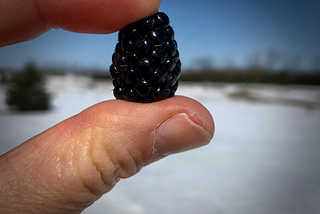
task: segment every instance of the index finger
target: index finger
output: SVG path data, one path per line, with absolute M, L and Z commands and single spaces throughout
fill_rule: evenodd
M 32 39 L 53 28 L 61 28 L 70 31 L 84 33 L 109 33 L 114 32 L 135 21 L 153 14 L 158 10 L 161 0 L 0 0 L 0 46 L 3 46 Z

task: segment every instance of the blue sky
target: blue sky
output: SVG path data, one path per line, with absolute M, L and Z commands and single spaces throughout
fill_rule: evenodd
M 213 66 L 224 66 L 228 64 L 242 67 L 247 66 L 254 53 L 262 59 L 267 50 L 273 49 L 293 58 L 299 59 L 302 67 L 308 67 L 315 56 L 320 56 L 320 1 L 316 0 L 237 0 L 163 0 L 159 10 L 168 13 L 178 42 L 181 59 L 184 67 L 195 67 L 199 59 L 212 60 Z M 52 30 L 31 41 L 0 48 L 0 67 L 11 68 L 21 68 L 28 60 L 33 60 L 42 65 L 63 65 L 68 67 L 108 69 L 111 62 L 111 56 L 117 41 L 116 33 L 108 35 L 79 34 L 60 30 Z

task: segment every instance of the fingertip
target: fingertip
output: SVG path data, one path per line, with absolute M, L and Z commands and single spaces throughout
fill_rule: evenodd
M 127 129 L 126 135 L 127 134 L 132 132 L 132 138 L 140 142 L 131 144 L 134 147 L 142 152 L 143 156 L 149 158 L 143 162 L 151 163 L 160 159 L 165 156 L 198 148 L 207 145 L 211 140 L 214 134 L 215 127 L 213 118 L 211 114 L 202 104 L 195 100 L 184 96 L 173 96 L 175 97 L 152 103 L 134 103 L 121 100 L 116 100 L 112 101 L 116 107 L 112 108 L 112 114 L 116 117 L 118 122 L 122 121 L 126 124 L 121 127 L 132 127 Z M 148 135 L 152 132 L 153 144 L 150 144 Z M 152 151 L 151 155 L 146 154 L 144 153 Z M 117 139 L 123 139 L 121 136 Z M 140 152 L 140 157 L 142 156 Z
M 210 112 L 199 102 L 191 98 L 183 96 L 174 96 L 174 97 L 157 102 L 151 103 L 137 103 L 120 100 L 110 100 L 99 103 L 85 110 L 82 113 L 81 117 L 90 119 L 92 126 L 105 126 L 111 123 L 123 122 L 128 125 L 136 124 L 140 121 L 148 121 L 149 128 L 154 129 L 158 127 L 162 123 L 169 118 L 179 114 L 185 114 L 191 122 L 200 127 L 210 134 L 212 139 L 215 130 L 215 126 L 213 118 Z
M 188 112 L 188 116 L 191 121 L 205 130 L 213 137 L 215 130 L 215 125 L 213 117 L 207 108 L 205 107 L 199 102 L 191 98 L 183 96 L 175 96 L 175 102 L 176 102 L 180 103 L 178 104 L 185 107 L 184 110 Z
M 76 0 L 37 0 L 31 1 L 5 0 L 1 2 L 2 9 L 0 16 L 0 37 L 0 47 L 3 46 L 25 41 L 32 39 L 53 28 L 59 28 L 70 31 L 81 33 L 91 33 L 98 34 L 111 33 L 119 30 L 129 24 L 155 13 L 160 6 L 161 0 Z
M 111 33 L 119 30 L 129 24 L 133 22 L 153 14 L 158 10 L 161 0 L 123 0 L 119 1 L 107 0 L 94 0 L 87 1 L 85 0 L 51 1 L 45 0 L 47 1 L 38 1 L 39 7 L 48 24 L 56 28 L 61 28 L 70 31 L 85 33 Z
M 186 151 L 198 148 L 207 145 L 210 141 L 213 135 L 207 131 L 203 128 L 193 122 L 189 118 L 185 113 L 181 113 L 172 117 L 168 119 L 164 122 L 155 130 L 155 134 L 154 149 L 159 156 L 165 156 Z

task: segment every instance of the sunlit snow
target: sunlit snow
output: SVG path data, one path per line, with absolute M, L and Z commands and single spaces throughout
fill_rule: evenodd
M 123 214 L 153 214 L 168 213 L 172 214 L 253 213 L 257 214 L 274 213 L 305 213 L 312 214 L 320 213 L 320 87 L 234 84 L 196 83 L 181 83 L 177 94 L 191 97 L 202 103 L 213 115 L 216 125 L 215 136 L 208 146 L 180 154 L 170 156 L 143 169 L 136 176 L 119 182 L 114 189 L 82 213 L 89 214 L 112 213 Z M 111 82 L 96 82 L 86 77 L 67 76 L 59 77 L 50 77 L 48 88 L 53 97 L 53 110 L 48 112 L 18 113 L 8 111 L 4 103 L 5 95 L 5 86 L 0 84 L 0 154 L 4 153 L 40 132 L 98 102 L 113 99 Z

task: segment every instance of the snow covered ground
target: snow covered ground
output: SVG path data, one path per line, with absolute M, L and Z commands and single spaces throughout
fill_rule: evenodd
M 182 83 L 178 90 L 178 94 L 188 96 L 197 100 L 207 107 L 212 114 L 216 124 L 216 131 L 211 143 L 207 146 L 196 150 L 171 156 L 145 168 L 138 174 L 132 178 L 120 181 L 112 191 L 83 212 L 85 214 L 114 213 L 119 214 L 160 214 L 164 213 L 177 214 L 202 214 L 223 213 L 234 214 L 249 213 L 262 214 L 277 213 L 281 214 L 320 213 L 320 87 L 314 87 L 262 85 L 225 84 L 203 83 Z M 66 76 L 66 77 L 50 77 L 48 88 L 53 94 L 53 110 L 45 113 L 19 113 L 8 112 L 4 103 L 4 86 L 0 84 L 0 155 L 38 133 L 98 102 L 113 98 L 111 91 L 112 87 L 109 82 L 94 82 L 90 79 L 85 77 Z

